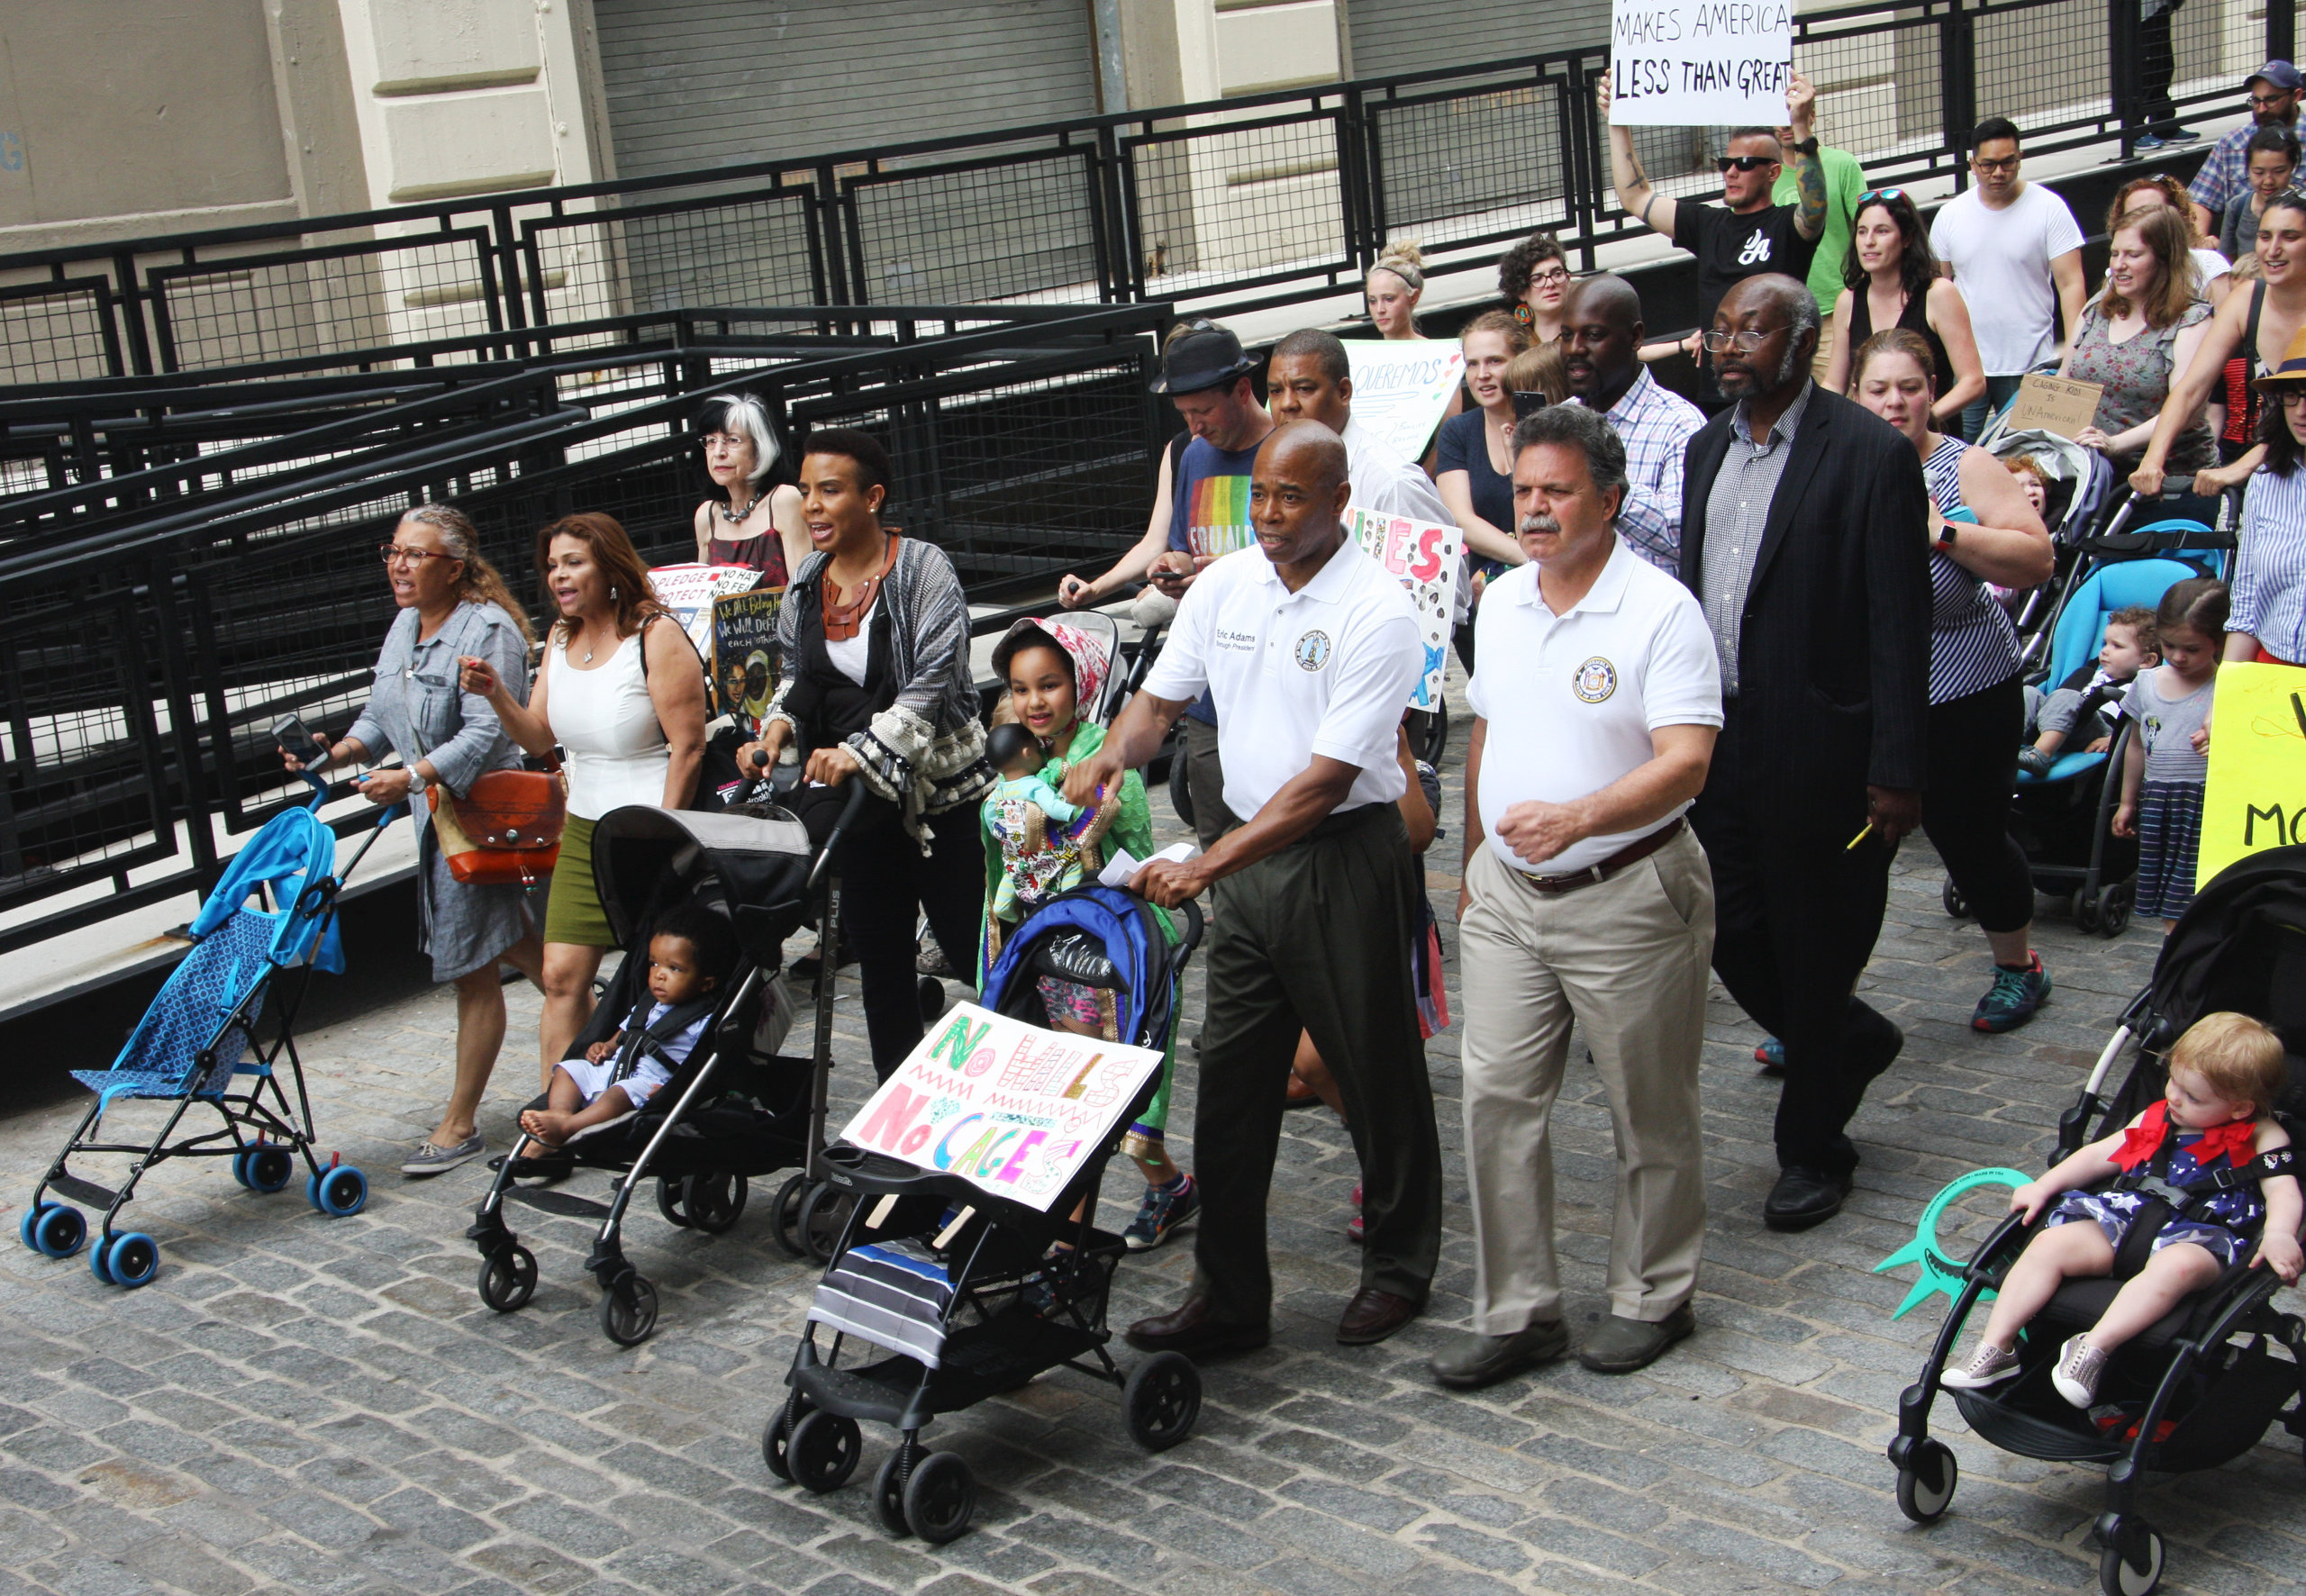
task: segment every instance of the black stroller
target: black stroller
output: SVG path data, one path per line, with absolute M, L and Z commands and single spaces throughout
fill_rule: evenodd
M 2002 1386 L 1953 1393 L 1965 1419 L 1984 1440 L 2029 1458 L 2107 1465 L 2108 1500 L 2092 1531 L 2101 1546 L 2100 1582 L 2107 1596 L 2148 1596 L 2162 1577 L 2165 1543 L 2138 1510 L 2146 1474 L 2212 1469 L 2252 1448 L 2277 1418 L 2292 1435 L 2306 1440 L 2306 1322 L 2271 1305 L 2282 1283 L 2270 1270 L 2234 1266 L 2114 1356 L 2101 1385 L 2100 1406 L 2080 1414 L 2053 1390 L 2050 1375 L 2061 1341 L 2094 1325 L 2147 1249 L 2125 1245 L 2111 1278 L 2068 1281 L 2029 1328 L 2020 1347 L 2022 1373 Z M 2061 1118 L 2055 1162 L 2120 1126 L 2163 1091 L 2167 1049 L 2195 1019 L 2218 1010 L 2250 1013 L 2279 1032 L 2289 1055 L 2289 1087 L 2275 1109 L 2295 1142 L 2306 1141 L 2306 847 L 2292 847 L 2253 855 L 2226 869 L 2203 889 L 2167 938 L 2150 984 L 2129 1006 L 2078 1100 Z M 1900 1507 L 1915 1522 L 1930 1522 L 1947 1510 L 1957 1481 L 1954 1453 L 1927 1429 L 1943 1370 L 1973 1309 L 2001 1280 L 2036 1230 L 2011 1214 L 1976 1252 L 1918 1381 L 1900 1399 L 1899 1434 L 1890 1446 Z M 2135 1063 L 2111 1099 L 2100 1093 L 2115 1061 L 2136 1043 Z M 2158 1227 L 2140 1222 L 2131 1232 L 2149 1244 Z
M 967 1177 L 841 1142 L 821 1155 L 830 1183 L 854 1198 L 786 1382 L 791 1391 L 763 1434 L 764 1457 L 772 1474 L 821 1493 L 840 1488 L 861 1460 L 860 1419 L 891 1425 L 901 1437 L 874 1483 L 874 1506 L 885 1528 L 940 1544 L 964 1533 L 975 1510 L 976 1483 L 961 1457 L 923 1448 L 918 1435 L 937 1415 L 963 1410 L 1061 1365 L 1122 1386 L 1125 1422 L 1133 1439 L 1152 1451 L 1183 1441 L 1199 1414 L 1199 1373 L 1183 1354 L 1158 1353 L 1125 1377 L 1106 1350 L 1108 1292 L 1125 1243 L 1094 1222 L 1101 1180 L 1125 1127 L 1158 1089 L 1158 1069 L 1135 1092 L 1100 1107 L 1099 1139 L 1059 1189 L 1033 1202 L 993 1194 Z M 1108 1038 L 1161 1050 L 1175 1021 L 1181 976 L 1203 929 L 1198 909 L 1188 902 L 1181 939 L 1169 943 L 1157 914 L 1141 898 L 1094 885 L 1052 898 L 1012 937 L 986 977 L 985 1007 L 1040 1027 L 1046 1020 L 1037 977 L 1049 975 L 1112 994 Z M 1090 1067 L 1012 1090 L 1012 1096 L 1081 1097 Z M 840 1365 L 843 1343 L 852 1336 L 886 1349 L 888 1356 L 856 1367 Z M 923 1158 L 939 1166 L 967 1162 L 923 1141 Z M 992 1065 L 989 1050 L 954 1064 L 974 1074 Z M 819 1325 L 831 1328 L 831 1346 L 820 1356 Z M 949 1025 L 980 1011 L 960 1007 Z
M 586 1265 L 602 1288 L 601 1328 L 615 1343 L 633 1347 L 653 1333 L 659 1308 L 656 1290 L 622 1252 L 622 1223 L 641 1181 L 656 1176 L 658 1211 L 670 1224 L 714 1235 L 732 1228 L 747 1206 L 749 1181 L 786 1168 L 804 1168 L 822 1140 L 833 984 L 819 984 L 810 1057 L 779 1056 L 793 1018 L 778 975 L 784 943 L 813 907 L 834 935 L 836 902 L 825 866 L 866 790 L 859 782 L 823 848 L 813 851 L 802 823 L 768 807 L 715 814 L 629 805 L 600 819 L 594 837 L 595 874 L 604 908 L 623 948 L 646 949 L 653 923 L 679 903 L 697 902 L 729 915 L 742 957 L 700 1039 L 669 1081 L 634 1111 L 582 1132 L 551 1152 L 524 1135 L 502 1161 L 467 1233 L 482 1255 L 477 1287 L 484 1304 L 499 1312 L 514 1312 L 531 1301 L 538 1277 L 537 1261 L 504 1220 L 508 1198 L 555 1215 L 603 1221 Z M 629 955 L 568 1052 L 571 1058 L 613 1035 L 645 990 L 648 959 Z M 578 1165 L 624 1173 L 608 1203 L 548 1186 L 518 1186 L 521 1177 L 565 1175 Z M 797 1256 L 802 1251 L 793 1229 L 803 1181 L 794 1175 L 775 1202 L 779 1240 Z

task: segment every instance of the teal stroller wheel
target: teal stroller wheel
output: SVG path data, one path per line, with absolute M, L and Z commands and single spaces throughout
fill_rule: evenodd
M 55 1258 L 65 1258 L 75 1255 L 86 1241 L 87 1231 L 86 1220 L 79 1210 L 68 1205 L 44 1204 L 32 1221 L 32 1246 L 45 1256 Z
M 360 1211 L 365 1205 L 368 1187 L 364 1174 L 352 1165 L 339 1165 L 307 1178 L 307 1196 L 314 1209 L 331 1218 L 349 1217 Z
M 143 1233 L 129 1233 L 113 1238 L 104 1252 L 106 1273 L 113 1283 L 127 1289 L 133 1289 L 148 1283 L 157 1275 L 159 1259 L 158 1245 L 152 1238 Z

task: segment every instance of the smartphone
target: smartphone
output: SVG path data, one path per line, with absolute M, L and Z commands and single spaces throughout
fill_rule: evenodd
M 308 759 L 314 745 L 313 735 L 297 715 L 291 713 L 281 718 L 273 724 L 271 730 L 277 745 L 300 759 Z
M 1512 394 L 1516 420 L 1524 418 L 1546 407 L 1549 402 L 1545 394 L 1539 392 L 1514 391 Z

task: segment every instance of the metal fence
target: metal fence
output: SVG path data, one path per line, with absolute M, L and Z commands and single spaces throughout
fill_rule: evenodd
M 339 733 L 367 695 L 374 657 L 395 612 L 375 551 L 409 505 L 451 497 L 476 520 L 488 556 L 537 613 L 536 529 L 578 508 L 615 514 L 653 565 L 695 558 L 691 514 L 709 491 L 692 432 L 698 393 L 736 385 L 762 395 L 788 439 L 821 425 L 858 426 L 884 440 L 896 463 L 890 521 L 945 549 L 981 602 L 1086 561 L 1109 561 L 1142 533 L 1147 465 L 1173 424 L 1147 393 L 1166 304 L 1030 310 L 1015 316 L 894 307 L 876 313 L 877 331 L 841 321 L 837 307 L 691 315 L 587 327 L 598 348 L 475 366 L 472 384 L 375 411 L 373 378 L 351 378 L 341 395 L 305 394 L 318 424 L 1 502 L 0 585 L 0 952 L 208 884 L 240 835 L 275 813 L 288 795 L 268 728 L 292 710 Z M 141 393 L 139 415 L 165 432 L 212 416 L 217 390 L 186 385 Z M 53 428 L 121 395 L 59 393 L 6 402 L 12 428 L 43 414 Z
M 212 232 L 0 257 L 0 375 L 19 384 L 167 372 L 322 370 L 520 356 L 522 334 L 711 305 L 1185 302 L 1212 312 L 1326 295 L 1352 284 L 1392 236 L 1418 233 L 1440 264 L 1468 263 L 1508 237 L 1548 226 L 1590 265 L 1594 245 L 1637 229 L 1615 210 L 1590 91 L 1606 54 L 1586 50 L 958 138 Z M 1964 175 L 1962 141 L 1983 114 L 2011 114 L 2035 153 L 2110 143 L 2126 156 L 2147 124 L 2138 86 L 2137 0 L 1912 0 L 1798 13 L 1794 59 L 1820 86 L 1827 141 L 1857 154 L 1876 181 Z M 2295 0 L 2197 0 L 2176 14 L 2177 104 L 2238 108 L 2240 76 L 2267 56 L 2290 56 Z M 1711 187 L 1704 130 L 1645 130 L 1639 143 L 1669 191 Z

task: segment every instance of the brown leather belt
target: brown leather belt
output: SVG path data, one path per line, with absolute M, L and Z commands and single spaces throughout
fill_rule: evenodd
M 1560 894 L 1604 882 L 1626 867 L 1652 855 L 1677 837 L 1685 829 L 1686 818 L 1677 817 L 1673 822 L 1640 839 L 1589 869 L 1555 876 L 1530 875 L 1516 867 L 1510 872 L 1526 886 L 1543 894 Z

